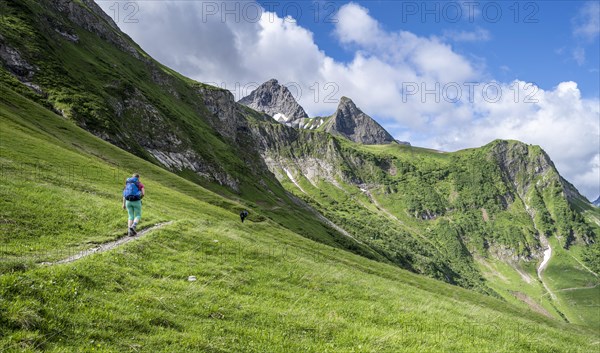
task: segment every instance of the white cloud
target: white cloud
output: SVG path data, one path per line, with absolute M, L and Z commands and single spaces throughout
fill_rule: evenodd
M 259 84 L 271 78 L 290 84 L 293 92 L 299 88 L 299 101 L 310 115 L 329 115 L 335 110 L 339 96 L 350 96 L 362 110 L 375 117 L 398 138 L 421 145 L 449 150 L 483 145 L 497 138 L 512 138 L 539 145 L 547 150 L 562 174 L 576 185 L 586 196 L 595 198 L 600 192 L 598 162 L 600 144 L 598 100 L 582 99 L 575 83 L 561 83 L 554 90 L 536 92 L 537 103 L 523 103 L 526 96 L 524 82 L 490 84 L 488 93 L 493 96 L 493 88 L 498 86 L 503 95 L 497 103 L 486 102 L 482 94 L 483 84 L 474 88 L 474 100 L 470 103 L 467 82 L 482 81 L 487 77 L 479 64 L 455 52 L 445 37 L 420 37 L 408 31 L 387 32 L 378 21 L 370 16 L 367 9 L 355 3 L 349 3 L 339 8 L 333 34 L 340 44 L 355 51 L 350 62 L 339 62 L 328 56 L 316 45 L 312 33 L 295 22 L 265 11 L 254 21 L 229 19 L 223 22 L 220 13 L 207 12 L 207 6 L 216 2 L 150 1 L 139 3 L 139 23 L 118 23 L 126 32 L 154 57 L 185 75 L 204 82 L 223 83 L 239 98 L 253 88 L 250 83 Z M 462 94 L 457 104 L 446 100 L 458 86 Z M 404 94 L 408 86 L 415 85 L 420 91 L 408 97 Z M 433 90 L 440 89 L 436 94 L 421 95 L 423 89 Z M 109 1 L 99 3 L 110 14 Z M 513 102 L 517 86 L 519 92 L 518 103 Z M 467 34 L 455 33 L 457 38 L 470 38 Z
M 354 3 L 350 3 L 341 7 L 338 12 L 336 18 L 336 25 L 335 32 L 337 36 L 342 43 L 355 43 L 366 46 L 374 43 L 389 42 L 390 40 L 389 35 L 382 30 L 379 23 L 369 15 L 368 10 Z
M 511 84 L 502 85 L 503 98 L 496 103 L 487 102 L 483 99 L 476 99 L 471 109 L 483 117 L 463 124 L 453 125 L 448 124 L 444 126 L 444 131 L 433 131 L 421 142 L 441 149 L 453 150 L 485 144 L 496 138 L 514 139 L 542 146 L 551 157 L 562 175 L 575 184 L 584 195 L 595 199 L 600 193 L 600 171 L 598 162 L 600 157 L 600 99 L 583 99 L 575 82 L 563 82 L 552 90 L 545 91 L 540 89 L 531 96 L 534 91 L 525 87 L 526 82 L 516 81 Z M 538 102 L 527 103 L 527 95 Z M 515 100 L 516 94 L 516 83 L 519 88 L 519 98 Z
M 585 3 L 581 8 L 577 16 L 572 21 L 574 26 L 573 33 L 575 36 L 584 38 L 591 41 L 600 35 L 600 3 L 595 1 L 591 1 Z
M 585 49 L 580 46 L 579 46 L 574 49 L 572 54 L 573 56 L 573 58 L 579 66 L 581 66 L 585 63 L 586 57 Z

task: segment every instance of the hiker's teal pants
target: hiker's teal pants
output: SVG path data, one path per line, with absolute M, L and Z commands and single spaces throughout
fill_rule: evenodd
M 128 212 L 129 221 L 130 220 L 134 220 L 135 218 L 140 219 L 141 219 L 142 213 L 142 207 L 141 200 L 137 200 L 139 201 L 126 201 L 126 208 Z

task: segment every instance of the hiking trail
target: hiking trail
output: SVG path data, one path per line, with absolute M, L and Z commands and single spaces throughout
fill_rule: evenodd
M 150 227 L 141 230 L 134 236 L 124 236 L 116 240 L 110 242 L 104 243 L 92 248 L 81 251 L 75 254 L 64 259 L 53 262 L 41 262 L 40 265 L 45 266 L 50 266 L 69 263 L 76 261 L 93 254 L 105 252 L 121 246 L 125 244 L 140 238 L 147 233 L 152 231 L 163 227 L 173 223 L 173 221 L 158 223 Z

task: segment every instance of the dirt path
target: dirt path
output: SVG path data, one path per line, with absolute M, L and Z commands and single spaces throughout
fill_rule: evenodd
M 404 222 L 403 222 L 390 212 L 379 204 L 379 202 L 374 198 L 369 190 L 365 187 L 359 187 L 359 188 L 369 199 L 375 206 L 377 209 L 381 211 L 390 218 L 399 223 L 405 226 L 406 226 Z
M 70 263 L 96 253 L 101 253 L 118 247 L 142 237 L 147 233 L 154 230 L 161 228 L 172 223 L 174 223 L 171 221 L 156 224 L 148 228 L 141 230 L 134 236 L 125 236 L 114 241 L 109 242 L 105 243 L 93 248 L 85 250 L 61 260 L 53 262 L 43 262 L 39 265 L 49 266 L 61 264 Z
M 599 275 L 590 269 L 584 264 L 575 257 L 573 255 L 569 255 L 584 268 L 595 276 L 598 277 L 599 277 Z
M 600 284 L 594 284 L 596 285 L 585 287 L 577 287 L 567 288 L 556 290 L 556 292 L 566 291 L 570 291 L 586 289 L 592 289 L 598 287 Z
M 534 300 L 525 294 L 521 292 L 515 291 L 517 292 L 511 292 L 516 298 L 520 300 L 526 304 L 533 310 L 545 316 L 550 318 L 554 318 L 547 310 Z
M 511 262 L 510 264 L 517 273 L 521 276 L 522 280 L 528 284 L 529 284 L 532 282 L 532 278 L 525 272 L 520 268 L 518 264 L 514 263 Z

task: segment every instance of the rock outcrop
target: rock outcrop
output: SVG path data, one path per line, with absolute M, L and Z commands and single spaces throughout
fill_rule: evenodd
M 395 139 L 380 125 L 373 119 L 358 108 L 350 98 L 342 97 L 336 111 L 325 125 L 324 130 L 332 134 L 345 137 L 354 142 L 371 145 L 378 144 L 387 144 L 395 142 Z
M 101 38 L 111 43 L 124 51 L 129 53 L 139 59 L 143 58 L 132 43 L 131 39 L 121 32 L 115 22 L 98 6 L 94 0 L 84 0 L 80 1 L 66 0 L 52 0 L 46 3 L 53 7 L 75 24 L 97 35 Z M 60 34 L 68 40 L 75 42 L 79 41 L 79 37 L 71 35 L 63 29 L 54 29 Z
M 261 85 L 247 96 L 238 101 L 239 103 L 247 106 L 257 111 L 265 113 L 269 115 L 279 122 L 291 126 L 298 126 L 302 119 L 307 119 L 308 115 L 304 110 L 297 102 L 287 87 L 280 85 L 276 79 L 271 79 Z
M 26 61 L 18 50 L 12 47 L 5 43 L 4 39 L 0 34 L 0 64 L 2 64 L 15 76 L 21 81 L 23 82 L 31 80 L 36 72 L 38 71 L 38 68 L 31 64 Z
M 492 153 L 497 161 L 505 177 L 514 187 L 519 197 L 524 198 L 528 191 L 534 184 L 541 188 L 545 188 L 553 184 L 560 185 L 565 196 L 570 200 L 579 199 L 583 198 L 573 185 L 561 177 L 552 161 L 545 151 L 538 146 L 529 146 L 524 143 L 516 141 L 497 140 L 492 143 Z

